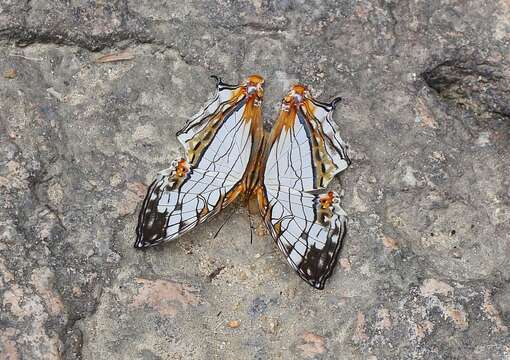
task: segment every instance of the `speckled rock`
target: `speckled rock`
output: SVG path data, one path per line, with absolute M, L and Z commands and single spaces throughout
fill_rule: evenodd
M 357 1 L 98 1 L 0 0 L 0 355 L 7 359 L 482 359 L 510 359 L 510 130 L 510 4 L 507 0 Z M 354 163 L 331 187 L 343 194 L 342 205 L 350 216 L 348 232 L 337 269 L 322 292 L 310 288 L 291 271 L 268 235 L 259 230 L 250 244 L 249 219 L 244 208 L 232 207 L 178 241 L 146 251 L 132 249 L 139 205 L 154 174 L 183 153 L 174 135 L 213 93 L 212 73 L 235 83 L 253 72 L 266 77 L 264 117 L 268 129 L 275 118 L 279 100 L 293 82 L 306 82 L 320 99 L 328 100 L 338 95 L 345 99 L 334 115 Z M 129 53 L 129 60 L 103 63 L 96 61 L 101 55 Z M 226 225 L 216 238 L 214 234 L 226 220 Z

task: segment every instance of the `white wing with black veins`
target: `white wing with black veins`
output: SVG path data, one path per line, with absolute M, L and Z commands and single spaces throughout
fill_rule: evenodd
M 295 86 L 282 103 L 282 109 L 273 129 L 267 148 L 267 160 L 262 171 L 263 195 L 259 197 L 259 205 L 267 227 L 290 265 L 304 281 L 321 290 L 335 266 L 346 230 L 346 215 L 339 205 L 339 196 L 334 192 L 315 194 L 317 190 L 324 189 L 336 174 L 346 168 L 350 162 L 346 153 L 346 146 L 340 137 L 331 117 L 336 101 L 326 104 L 314 100 L 303 86 Z
M 260 100 L 255 93 L 248 93 L 247 88 L 251 83 L 237 86 L 227 85 L 218 80 L 216 96 L 204 109 L 191 119 L 178 134 L 178 138 L 186 149 L 186 159 L 175 160 L 170 168 L 161 172 L 150 186 L 139 216 L 135 248 L 144 248 L 177 238 L 222 209 L 233 201 L 242 191 L 241 183 L 250 159 L 254 138 L 251 128 L 253 122 L 260 122 Z

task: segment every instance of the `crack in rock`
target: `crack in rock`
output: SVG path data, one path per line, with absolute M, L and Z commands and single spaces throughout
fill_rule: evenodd
M 495 64 L 488 61 L 482 61 L 470 59 L 458 59 L 454 60 L 448 60 L 423 73 L 423 78 L 429 87 L 437 91 L 440 97 L 461 107 L 471 111 L 483 118 L 491 118 L 498 116 L 506 118 L 510 118 L 510 81 L 504 75 L 504 67 L 500 64 Z

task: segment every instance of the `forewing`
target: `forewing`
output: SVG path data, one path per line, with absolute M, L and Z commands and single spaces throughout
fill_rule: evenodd
M 205 107 L 191 118 L 183 128 L 177 134 L 178 139 L 185 148 L 186 157 L 188 162 L 194 165 L 200 160 L 208 145 L 216 136 L 217 131 L 225 119 L 233 113 L 237 113 L 238 108 L 247 100 L 246 94 L 243 93 L 244 85 L 229 85 L 224 83 L 217 77 L 217 89 L 213 99 L 208 102 Z
M 291 96 L 286 97 L 283 102 L 281 110 L 270 137 L 267 160 L 265 166 L 263 175 L 265 183 L 269 185 L 281 185 L 288 186 L 301 191 L 310 191 L 325 188 L 335 175 L 346 168 L 351 163 L 346 153 L 346 146 L 340 136 L 332 118 L 332 114 L 337 101 L 332 102 L 328 104 L 320 102 L 307 95 L 302 95 L 298 102 Z
M 325 281 L 330 275 L 337 261 L 338 256 L 346 230 L 346 214 L 338 205 L 338 196 L 332 192 L 317 195 L 295 190 L 286 186 L 266 186 L 264 194 L 260 194 L 262 206 L 261 210 L 266 225 L 291 267 L 297 272 L 300 277 L 315 288 L 323 289 Z M 323 201 L 332 198 L 330 203 Z

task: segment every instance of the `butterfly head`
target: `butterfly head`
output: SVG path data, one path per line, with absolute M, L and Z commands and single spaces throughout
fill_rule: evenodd
M 258 75 L 252 75 L 247 78 L 246 87 L 246 92 L 250 95 L 256 94 L 257 98 L 262 98 L 263 96 L 263 88 L 264 80 L 262 76 Z
M 303 100 L 307 95 L 308 97 L 308 90 L 306 86 L 300 84 L 296 84 L 295 86 L 294 84 L 288 94 L 284 97 L 283 106 L 284 108 L 288 108 L 291 106 L 299 106 L 302 104 Z

